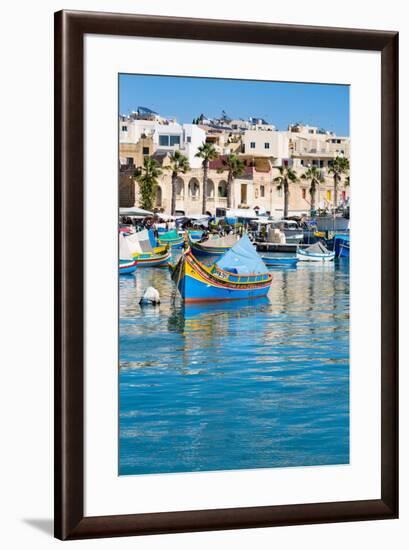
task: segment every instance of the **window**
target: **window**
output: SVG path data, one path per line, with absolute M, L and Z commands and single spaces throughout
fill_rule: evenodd
M 313 160 L 312 163 L 313 166 L 318 166 L 318 161 L 317 160 Z
M 266 186 L 262 185 L 260 187 L 260 195 L 261 197 L 265 197 L 265 187 Z
M 255 192 L 255 198 L 258 198 L 258 190 L 256 187 Z
M 301 166 L 304 166 L 304 161 L 302 158 L 300 162 Z
M 127 126 L 125 125 L 126 126 L 122 126 L 122 131 L 125 132 L 127 131 Z
M 159 138 L 159 145 L 167 147 L 176 145 L 180 145 L 180 136 L 178 135 L 160 135 Z
M 178 136 L 170 136 L 170 146 L 179 145 L 180 145 L 180 137 Z
M 133 165 L 134 163 L 134 158 L 132 157 L 127 157 L 126 160 L 126 164 L 129 165 Z
M 319 167 L 322 168 L 324 167 L 324 161 L 323 160 L 319 160 Z
M 306 200 L 304 199 L 306 199 L 306 190 L 304 187 L 302 190 L 302 199 Z
M 264 143 L 264 148 L 267 149 L 271 148 L 270 147 L 270 144 L 267 142 Z
M 187 143 L 191 143 L 191 136 L 187 136 Z
M 256 145 L 255 142 L 250 142 L 250 147 L 251 149 L 255 149 Z
M 143 154 L 144 156 L 149 155 L 149 147 L 143 147 Z

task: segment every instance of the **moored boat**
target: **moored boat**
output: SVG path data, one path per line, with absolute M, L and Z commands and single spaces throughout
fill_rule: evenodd
M 204 241 L 199 242 L 194 240 L 189 236 L 188 238 L 190 247 L 193 253 L 198 256 L 221 256 L 230 249 L 231 249 L 234 244 L 238 242 L 239 236 L 234 234 L 230 234 L 222 237 L 217 236 L 215 237 L 210 236 L 209 238 Z
M 201 239 L 203 235 L 203 231 L 194 229 L 193 230 L 189 229 L 188 231 L 189 237 L 192 241 L 196 241 Z
M 124 260 L 120 260 L 119 267 L 119 274 L 121 275 L 134 273 L 137 267 L 137 262 L 136 260 L 128 261 Z
M 195 256 L 190 248 L 185 251 L 172 271 L 172 277 L 182 297 L 185 302 L 204 302 L 208 301 L 249 299 L 267 296 L 272 280 L 272 276 L 255 250 L 247 235 L 245 235 L 212 266 L 203 265 Z
M 183 247 L 184 239 L 184 235 L 179 235 L 175 229 L 172 230 L 161 234 L 158 237 L 159 244 L 164 245 L 168 244 L 173 248 L 181 248 Z
M 336 235 L 334 238 L 334 242 L 335 252 L 337 257 L 342 257 L 349 258 L 350 254 L 350 239 L 349 235 Z
M 297 258 L 299 261 L 320 262 L 329 262 L 334 260 L 335 255 L 335 251 L 330 251 L 319 241 L 305 249 L 297 248 Z
M 167 266 L 171 255 L 170 247 L 168 244 L 159 246 L 158 247 L 152 230 L 148 230 L 144 230 L 129 236 L 125 237 L 133 258 L 137 260 L 138 267 L 163 267 Z
M 123 233 L 121 231 L 119 234 L 119 274 L 131 274 L 136 270 L 137 264 L 136 260 L 133 257 L 129 247 Z
M 267 267 L 296 267 L 298 261 L 298 257 L 278 257 L 280 256 L 275 257 L 261 256 L 261 258 Z

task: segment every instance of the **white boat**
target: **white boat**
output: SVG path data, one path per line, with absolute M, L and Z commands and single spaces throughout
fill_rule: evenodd
M 329 262 L 334 260 L 335 255 L 335 251 L 329 251 L 320 241 L 304 249 L 297 248 L 297 258 L 299 261 L 320 262 Z

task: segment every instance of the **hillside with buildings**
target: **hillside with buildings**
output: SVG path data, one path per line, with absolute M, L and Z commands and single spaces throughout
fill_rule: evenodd
M 119 118 L 120 206 L 133 206 L 139 204 L 139 186 L 134 177 L 136 169 L 142 166 L 146 156 L 155 159 L 163 169 L 156 191 L 155 206 L 158 210 L 170 212 L 172 191 L 171 174 L 166 168 L 170 163 L 170 155 L 178 149 L 188 160 L 190 167 L 188 172 L 178 175 L 176 187 L 176 210 L 187 215 L 202 213 L 203 181 L 202 159 L 196 156 L 199 147 L 204 143 L 212 143 L 219 156 L 216 160 L 210 161 L 206 194 L 206 210 L 214 215 L 217 208 L 227 208 L 227 174 L 223 161 L 229 154 L 235 154 L 245 165 L 244 172 L 233 180 L 231 208 L 258 208 L 280 219 L 283 212 L 283 192 L 274 180 L 279 174 L 279 167 L 286 166 L 293 168 L 300 180 L 290 184 L 289 215 L 299 215 L 310 211 L 309 181 L 300 178 L 311 166 L 320 169 L 323 179 L 317 190 L 316 208 L 329 209 L 334 208 L 333 175 L 328 172 L 335 157 L 350 157 L 350 138 L 336 135 L 323 129 L 298 123 L 289 125 L 287 130 L 280 131 L 263 119 L 251 117 L 245 120 L 229 118 L 224 112 L 220 118 L 209 118 L 202 114 L 188 124 L 181 124 L 176 119 L 166 118 L 148 108 L 138 107 L 137 111 Z M 343 177 L 338 190 L 337 205 L 346 204 L 349 197 L 349 187 Z

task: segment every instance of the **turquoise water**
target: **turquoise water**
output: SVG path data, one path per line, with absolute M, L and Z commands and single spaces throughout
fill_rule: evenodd
M 166 269 L 141 268 L 132 276 L 120 276 L 119 471 L 121 475 L 155 473 L 342 464 L 349 463 L 349 263 L 339 261 L 328 265 L 300 265 L 294 269 L 272 269 L 274 279 L 268 298 L 247 302 L 183 306 Z M 159 307 L 139 307 L 139 299 L 147 285 L 159 289 L 162 301 Z

